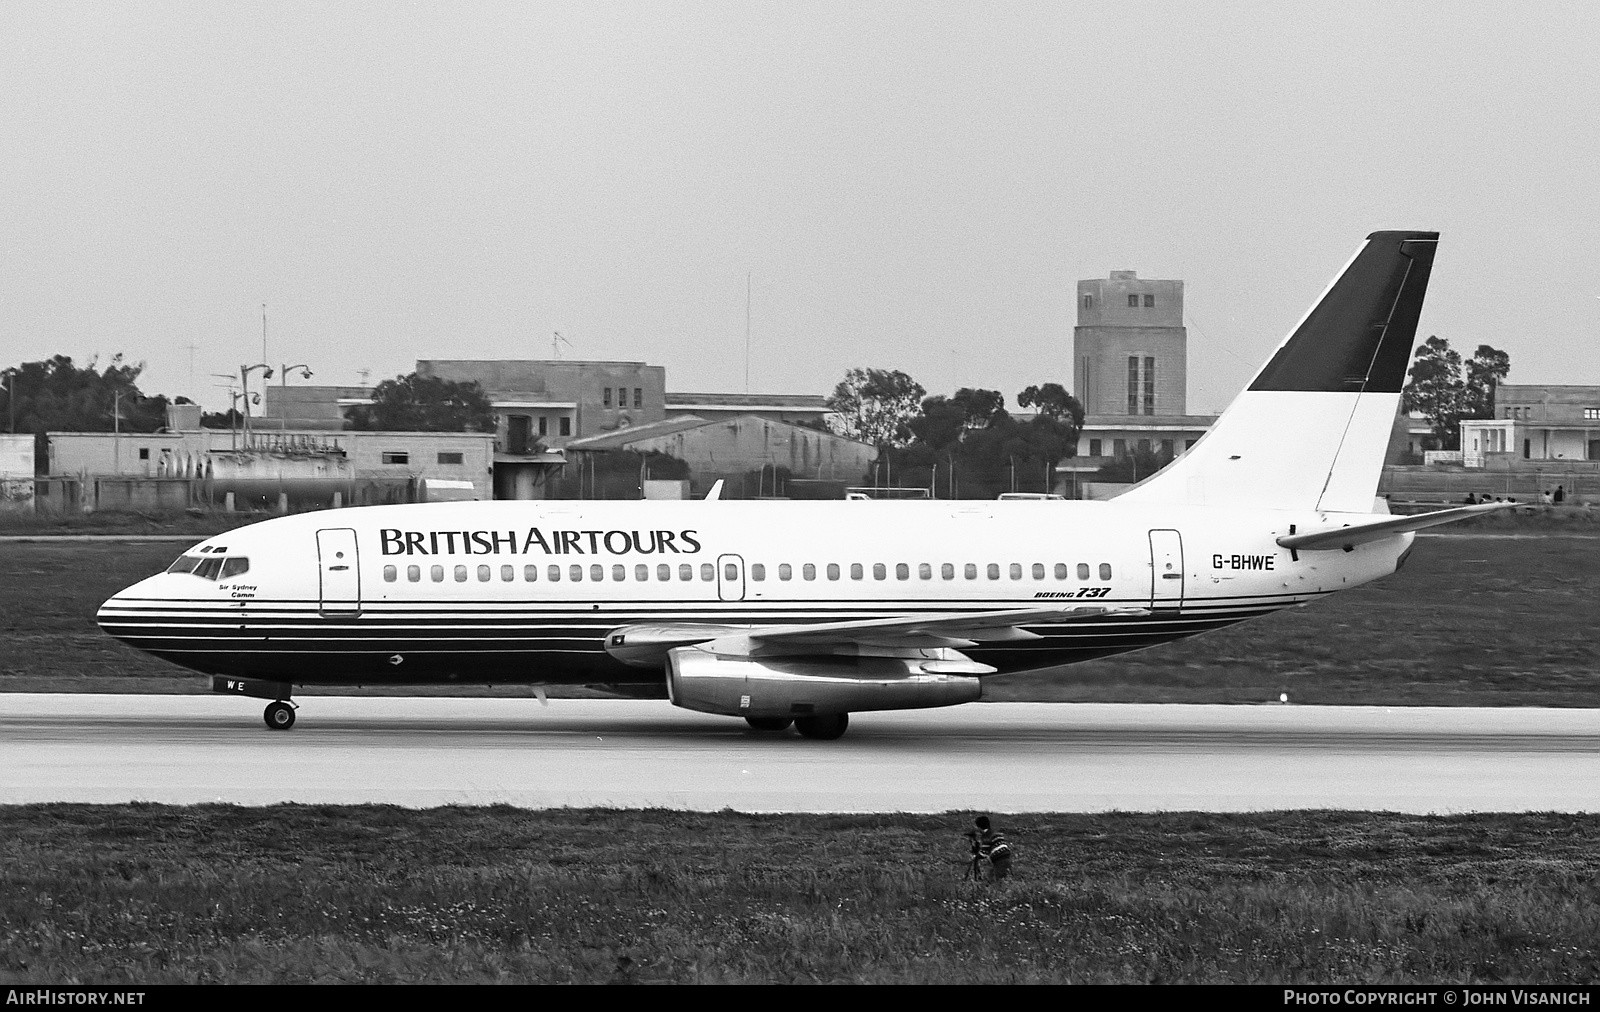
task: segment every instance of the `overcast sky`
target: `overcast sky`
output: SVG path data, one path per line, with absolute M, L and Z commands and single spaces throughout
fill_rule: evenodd
M 1421 326 L 1467 353 L 1484 341 L 1511 353 L 1513 383 L 1600 383 L 1600 14 L 1585 4 L 813 3 L 68 3 L 0 3 L 0 366 L 60 353 L 147 361 L 143 388 L 225 406 L 211 375 L 261 360 L 261 304 L 267 304 L 269 362 L 310 364 L 321 383 L 409 373 L 417 358 L 550 358 L 554 330 L 571 340 L 566 358 L 642 360 L 666 366 L 669 391 L 745 390 L 746 279 L 752 280 L 751 390 L 825 394 L 853 365 L 905 369 L 933 393 L 980 385 L 1014 398 L 1027 383 L 1070 380 L 1075 281 L 1121 269 L 1187 282 L 1190 411 L 1220 411 L 1370 230 L 1419 227 L 1444 233 Z

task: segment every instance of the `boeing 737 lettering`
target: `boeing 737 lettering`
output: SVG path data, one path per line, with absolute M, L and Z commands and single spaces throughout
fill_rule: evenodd
M 601 684 L 699 711 L 743 718 L 754 728 L 828 740 L 844 733 L 851 712 L 953 705 L 981 698 L 986 676 L 1076 662 L 1176 640 L 1336 593 L 1394 573 L 1410 551 L 1414 531 L 1497 509 L 1497 503 L 1400 518 L 1379 509 L 1375 495 L 1437 243 L 1437 232 L 1373 232 L 1205 437 L 1172 464 L 1111 501 L 695 502 L 503 501 L 362 507 L 277 518 L 206 540 L 172 565 L 104 602 L 97 619 L 106 633 L 151 654 L 212 676 L 216 690 L 266 698 L 268 728 L 293 726 L 293 685 L 466 683 Z

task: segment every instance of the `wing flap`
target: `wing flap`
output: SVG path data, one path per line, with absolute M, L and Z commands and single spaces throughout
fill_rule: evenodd
M 725 656 L 775 655 L 801 653 L 933 651 L 954 650 L 984 643 L 1032 640 L 1040 637 L 1023 625 L 1047 625 L 1101 618 L 1146 615 L 1147 609 L 1100 606 L 1057 606 L 960 613 L 924 613 L 907 616 L 820 623 L 749 626 L 688 623 L 626 626 L 612 631 L 606 641 L 606 651 L 621 662 L 642 667 L 660 666 L 669 650 L 690 645 Z

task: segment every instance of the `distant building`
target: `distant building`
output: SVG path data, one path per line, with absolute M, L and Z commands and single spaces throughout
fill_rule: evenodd
M 725 480 L 731 498 L 784 493 L 783 487 L 773 484 L 780 469 L 792 478 L 858 482 L 866 475 L 877 453 L 873 446 L 828 432 L 752 415 L 726 419 L 682 417 L 571 442 L 565 447 L 577 473 L 583 474 L 585 454 L 607 451 L 657 452 L 684 462 L 689 467 L 694 491 L 701 494 L 719 479 Z
M 35 463 L 34 455 L 35 441 L 32 433 L 0 434 L 0 512 L 29 512 L 33 511 Z
M 823 396 L 799 394 L 668 393 L 666 397 L 666 412 L 669 417 L 691 415 L 708 420 L 721 420 L 750 416 L 814 427 L 824 424 L 831 412 Z
M 200 492 L 218 500 L 225 491 L 236 490 L 242 498 L 275 502 L 280 491 L 296 499 L 331 504 L 337 492 L 340 504 L 424 499 L 428 479 L 471 483 L 476 498 L 493 498 L 493 436 L 485 433 L 393 432 L 330 430 L 253 430 L 248 438 L 240 431 L 213 429 L 179 429 L 170 423 L 167 431 L 153 433 L 47 432 L 49 475 L 63 479 L 138 479 L 149 487 L 122 482 L 130 506 L 145 502 L 166 506 L 172 503 L 153 491 L 161 481 L 201 483 L 184 493 L 183 505 Z M 192 420 L 184 405 L 169 408 L 169 422 L 182 423 Z M 86 508 L 95 508 L 92 497 L 84 500 Z
M 1121 457 L 1143 450 L 1175 457 L 1197 442 L 1216 420 L 1216 416 L 1186 414 L 1187 337 L 1183 321 L 1184 283 L 1180 280 L 1139 279 L 1135 271 L 1111 271 L 1109 278 L 1082 280 L 1077 283 L 1077 320 L 1073 342 L 1074 393 L 1086 411 L 1075 456 L 1059 469 L 1076 480 Z
M 1531 385 L 1502 383 L 1495 389 L 1495 419 L 1464 420 L 1461 424 L 1462 462 L 1469 467 L 1484 467 L 1491 459 L 1537 461 L 1600 461 L 1600 386 L 1580 385 Z
M 1183 416 L 1186 412 L 1186 331 L 1183 325 L 1183 282 L 1179 280 L 1140 280 L 1134 271 L 1112 271 L 1109 278 L 1078 281 L 1077 322 L 1074 332 L 1074 390 L 1088 416 Z

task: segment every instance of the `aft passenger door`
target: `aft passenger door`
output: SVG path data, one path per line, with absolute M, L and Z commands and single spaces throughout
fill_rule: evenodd
M 1150 530 L 1149 535 L 1152 571 L 1151 607 L 1181 608 L 1184 594 L 1184 573 L 1181 534 L 1175 530 Z
M 728 554 L 719 556 L 717 563 L 717 571 L 719 598 L 724 601 L 743 601 L 745 592 L 745 579 L 744 564 L 741 556 Z
M 320 579 L 320 608 L 324 615 L 349 615 L 359 613 L 361 607 L 358 557 L 355 531 L 351 529 L 329 529 L 317 531 Z

